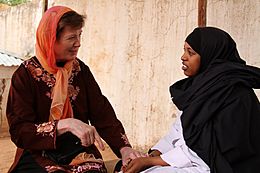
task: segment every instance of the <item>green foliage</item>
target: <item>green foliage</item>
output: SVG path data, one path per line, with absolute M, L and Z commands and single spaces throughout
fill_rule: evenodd
M 12 6 L 19 5 L 19 4 L 27 2 L 29 0 L 0 0 L 0 3 L 5 4 Z

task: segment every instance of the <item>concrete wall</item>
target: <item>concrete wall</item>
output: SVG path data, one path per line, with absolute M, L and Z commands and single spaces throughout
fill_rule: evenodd
M 34 54 L 35 36 L 36 28 L 41 18 L 43 11 L 43 0 L 32 0 L 32 2 L 8 8 L 0 11 L 0 49 L 2 52 L 11 54 L 21 58 L 25 58 L 29 56 Z
M 109 0 L 75 1 L 75 2 L 60 0 L 62 1 L 53 1 L 48 5 L 68 5 L 82 13 L 87 15 L 87 21 L 83 33 L 81 50 L 79 55 L 91 68 L 103 92 L 109 99 L 114 107 L 119 119 L 123 122 L 130 140 L 133 145 L 137 147 L 148 148 L 158 140 L 169 128 L 175 117 L 175 108 L 170 99 L 169 87 L 173 82 L 182 77 L 180 57 L 183 49 L 183 41 L 185 37 L 197 24 L 197 2 L 180 0 L 176 1 L 152 0 L 141 1 L 119 0 Z
M 222 28 L 228 32 L 233 38 L 236 42 L 241 57 L 246 60 L 247 64 L 255 66 L 260 67 L 260 51 L 259 47 L 260 43 L 260 0 L 245 0 L 247 1 L 239 0 L 207 0 L 208 4 L 207 5 L 207 26 L 214 26 Z M 255 90 L 255 91 L 260 99 L 260 90 Z
M 119 0 L 49 0 L 49 7 L 55 5 L 66 5 L 87 16 L 86 25 L 83 30 L 82 41 L 82 45 L 79 53 L 79 57 L 90 66 L 93 73 L 103 92 L 111 102 L 119 118 L 124 125 L 131 142 L 136 148 L 146 149 L 152 145 L 163 135 L 168 131 L 169 127 L 175 119 L 176 109 L 170 100 L 169 87 L 173 82 L 184 77 L 181 70 L 181 64 L 180 57 L 183 51 L 183 42 L 187 34 L 190 33 L 197 24 L 197 1 L 191 0 Z M 234 38 L 237 41 L 241 56 L 250 63 L 260 67 L 260 50 L 256 46 L 260 44 L 259 19 L 260 6 L 259 1 L 229 0 L 208 0 L 208 25 L 212 25 L 220 27 L 227 30 Z M 35 31 L 38 23 L 42 7 L 42 1 L 34 1 L 29 5 L 32 9 L 28 15 L 26 11 L 27 6 L 16 7 L 0 13 L 0 26 L 4 26 L 10 30 L 0 28 L 0 49 L 4 48 L 11 52 L 18 54 L 24 55 L 28 52 L 33 53 Z M 23 19 L 17 14 L 23 14 Z M 31 14 L 35 19 L 31 21 Z M 25 35 L 20 35 L 14 33 L 22 33 Z M 22 27 L 17 27 L 18 24 L 24 26 Z M 26 24 L 26 20 L 32 22 Z M 20 32 L 25 30 L 29 32 Z M 12 31 L 14 34 L 7 31 Z
M 1 52 L 7 53 L 11 55 L 25 59 L 34 54 L 35 38 L 36 29 L 39 22 L 43 13 L 43 0 L 33 0 L 29 3 L 20 5 L 12 7 L 1 6 L 0 13 L 0 48 Z M 1 100 L 0 105 L 0 137 L 9 135 L 8 132 L 8 124 L 6 118 L 6 105 L 10 84 L 10 80 L 13 73 L 17 67 L 12 67 L 0 66 L 0 96 Z

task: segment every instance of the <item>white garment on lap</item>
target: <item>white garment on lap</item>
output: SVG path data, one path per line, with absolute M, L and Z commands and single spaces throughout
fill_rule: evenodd
M 142 172 L 143 173 L 168 173 L 166 172 L 173 173 L 210 173 L 210 170 L 207 164 L 193 151 L 189 148 L 188 147 L 185 142 L 182 131 L 182 127 L 180 119 L 181 111 L 177 116 L 176 122 L 173 124 L 169 132 L 165 137 L 161 138 L 157 144 L 153 147 L 150 149 L 154 150 L 158 150 L 162 153 L 161 157 L 164 161 L 170 165 L 171 166 L 155 166 L 148 169 Z
M 141 173 L 203 173 L 205 172 L 201 172 L 197 167 L 183 168 L 177 168 L 170 166 L 156 166 L 152 167 L 144 171 L 140 172 Z

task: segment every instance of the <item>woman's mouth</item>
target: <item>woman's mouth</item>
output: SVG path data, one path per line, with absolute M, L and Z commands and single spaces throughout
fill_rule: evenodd
M 183 71 L 184 69 L 184 71 L 188 69 L 188 67 L 187 66 L 183 64 L 182 69 Z
M 77 54 L 78 50 L 70 50 L 69 52 L 73 54 Z

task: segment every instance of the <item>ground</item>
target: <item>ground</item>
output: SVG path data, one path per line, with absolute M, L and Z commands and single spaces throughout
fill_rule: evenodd
M 0 173 L 6 173 L 8 170 L 13 161 L 15 153 L 15 149 L 16 149 L 15 145 L 11 142 L 10 137 L 0 137 L 0 150 L 1 148 L 0 157 Z M 101 152 L 103 157 L 105 161 L 112 160 L 116 159 L 117 157 L 112 153 L 111 149 L 107 146 L 104 152 Z
M 0 146 L 1 150 L 0 155 L 0 172 L 2 173 L 6 173 L 12 162 L 14 157 L 15 152 L 15 148 L 16 148 L 14 144 L 11 141 L 9 137 L 2 137 L 4 138 L 0 138 Z

